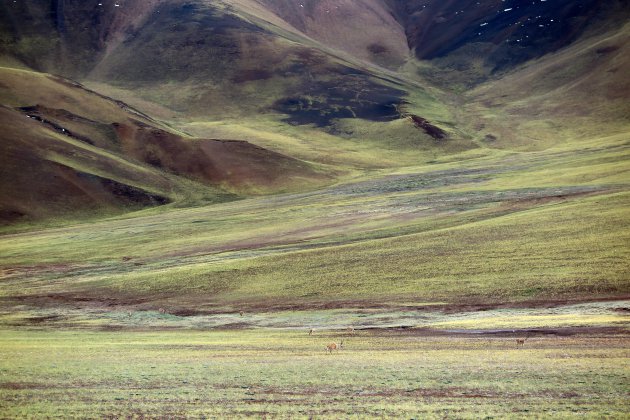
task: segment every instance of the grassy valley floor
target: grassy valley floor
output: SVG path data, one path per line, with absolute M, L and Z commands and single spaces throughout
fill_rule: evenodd
M 559 335 L 530 336 L 523 347 L 517 347 L 513 336 L 485 335 L 424 334 L 413 330 L 395 331 L 382 330 L 360 331 L 351 336 L 338 332 L 314 333 L 259 329 L 224 331 L 171 331 L 165 330 L 112 332 L 40 330 L 1 330 L 0 335 L 0 407 L 3 417 L 41 418 L 46 417 L 119 418 L 225 418 L 229 417 L 282 418 L 338 417 L 347 418 L 511 418 L 540 417 L 569 418 L 627 418 L 630 368 L 628 362 L 630 341 L 627 334 L 595 332 L 563 336 Z M 344 349 L 328 354 L 324 349 L 325 344 L 344 339 Z

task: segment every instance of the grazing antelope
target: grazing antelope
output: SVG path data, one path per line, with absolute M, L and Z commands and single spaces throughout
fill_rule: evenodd
M 159 310 L 158 310 L 160 314 L 165 314 L 166 312 L 167 311 L 163 308 L 159 308 Z
M 523 347 L 525 343 L 525 342 L 528 338 L 528 336 L 524 337 L 526 338 L 520 339 L 516 339 L 517 348 L 518 346 Z
M 244 314 L 245 313 L 241 310 L 240 312 L 239 310 L 239 315 L 242 317 Z
M 328 344 L 325 348 L 331 355 L 333 351 L 333 350 L 337 350 L 337 351 L 343 348 L 343 339 L 338 346 L 335 342 L 333 342 Z
M 314 329 L 311 328 L 309 331 L 308 335 L 311 336 L 313 334 L 314 330 Z
M 132 316 L 132 312 L 130 311 L 129 310 L 127 314 L 130 319 Z
M 354 327 L 351 326 L 347 328 L 347 332 L 349 335 L 353 335 L 355 334 L 355 330 Z

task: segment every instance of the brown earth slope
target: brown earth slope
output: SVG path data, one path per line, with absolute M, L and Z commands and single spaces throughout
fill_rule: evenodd
M 20 70 L 0 68 L 0 76 L 2 164 L 0 180 L 0 218 L 5 222 L 69 215 L 73 213 L 112 213 L 185 199 L 193 195 L 205 201 L 220 201 L 243 195 L 283 191 L 329 182 L 330 178 L 314 169 L 311 165 L 256 146 L 244 141 L 228 141 L 192 139 L 176 133 L 120 102 L 98 95 L 73 82 L 55 76 Z

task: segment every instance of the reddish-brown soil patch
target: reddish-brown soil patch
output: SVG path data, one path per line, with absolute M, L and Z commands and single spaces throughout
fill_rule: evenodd
M 416 115 L 409 115 L 415 127 L 422 130 L 427 134 L 436 140 L 440 140 L 444 139 L 448 136 L 446 132 L 432 124 L 427 120 L 423 118 Z
M 529 208 L 542 205 L 558 203 L 562 203 L 577 197 L 586 197 L 612 193 L 613 190 L 609 189 L 602 189 L 604 190 L 592 191 L 587 191 L 569 192 L 562 194 L 546 196 L 546 197 L 523 198 L 514 200 L 507 201 L 501 204 L 502 208 L 510 210 L 517 210 L 525 208 Z
M 213 185 L 225 186 L 247 191 L 253 188 L 272 189 L 290 185 L 291 180 L 325 180 L 326 176 L 316 173 L 308 164 L 275 152 L 254 145 L 245 141 L 229 140 L 203 140 L 185 139 L 177 135 L 135 120 L 130 124 L 115 123 L 116 131 L 122 142 L 124 152 L 153 166 L 167 170 L 176 174 L 194 178 Z

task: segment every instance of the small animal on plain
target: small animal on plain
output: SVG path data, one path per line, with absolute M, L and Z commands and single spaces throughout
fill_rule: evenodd
M 130 319 L 132 316 L 132 312 L 130 311 L 129 310 L 127 314 Z
M 523 347 L 528 337 L 527 337 L 523 339 L 516 339 L 517 348 L 518 346 Z
M 354 327 L 351 326 L 347 328 L 347 331 L 349 335 L 353 335 L 355 334 L 355 330 Z
M 245 313 L 241 310 L 240 312 L 239 310 L 239 315 L 242 317 L 244 314 Z
M 331 355 L 334 350 L 338 350 L 336 351 L 343 349 L 343 340 L 339 343 L 341 344 L 337 344 L 334 342 L 328 344 L 325 349 L 330 353 Z
M 308 335 L 310 336 L 314 333 L 314 329 L 311 328 L 309 331 Z
M 165 314 L 166 312 L 167 311 L 163 308 L 159 308 L 159 310 L 158 310 L 160 314 Z

